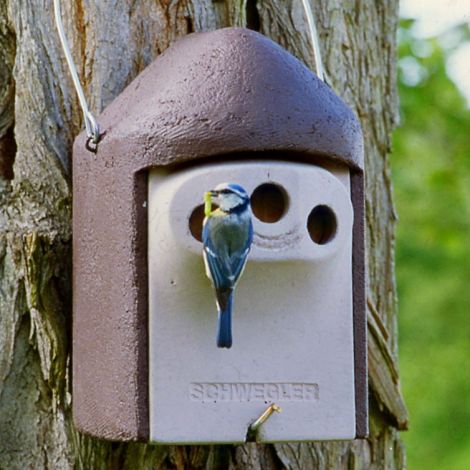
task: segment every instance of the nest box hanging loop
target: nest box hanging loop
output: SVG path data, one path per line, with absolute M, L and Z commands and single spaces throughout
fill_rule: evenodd
M 319 43 L 318 34 L 315 23 L 313 12 L 310 5 L 309 0 L 302 0 L 303 8 L 304 8 L 308 23 L 312 46 L 315 64 L 316 72 L 317 75 L 320 80 L 324 81 L 324 70 L 321 55 Z
M 91 152 L 96 153 L 98 144 L 102 136 L 100 132 L 99 126 L 89 109 L 77 72 L 65 34 L 62 21 L 60 5 L 60 0 L 54 0 L 54 8 L 55 20 L 62 47 L 67 61 L 74 85 L 78 95 L 81 108 L 83 112 L 87 138 L 85 146 Z
M 86 149 L 92 153 L 96 153 L 98 144 L 105 133 L 100 133 L 99 125 L 90 111 L 84 94 L 65 34 L 62 21 L 60 4 L 60 0 L 54 0 L 54 12 L 56 25 L 62 46 L 72 78 L 74 85 L 78 95 L 81 108 L 83 112 L 87 138 L 85 145 Z M 309 0 L 302 0 L 303 7 L 307 18 L 315 63 L 316 73 L 319 79 L 324 81 L 324 71 L 321 56 L 317 31 L 313 12 L 310 5 Z

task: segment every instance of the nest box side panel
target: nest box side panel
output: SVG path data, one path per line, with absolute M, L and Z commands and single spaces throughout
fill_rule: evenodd
M 353 309 L 354 331 L 354 347 L 355 355 L 354 359 L 355 387 L 356 422 L 356 438 L 364 438 L 368 436 L 368 378 L 367 355 L 367 325 L 366 302 L 366 270 L 365 259 L 366 255 L 365 238 L 365 208 L 364 185 L 364 173 L 351 171 L 351 195 L 354 211 L 353 238 Z
M 115 161 L 109 166 L 110 160 L 101 155 L 93 155 L 77 144 L 74 153 L 73 181 L 74 187 L 73 214 L 73 308 L 74 312 L 73 331 L 73 413 L 77 429 L 98 437 L 116 440 L 144 440 L 148 439 L 147 308 L 146 231 L 139 233 L 138 227 L 146 227 L 146 212 L 136 210 L 135 204 L 144 204 L 138 197 L 146 192 L 146 177 L 129 172 Z

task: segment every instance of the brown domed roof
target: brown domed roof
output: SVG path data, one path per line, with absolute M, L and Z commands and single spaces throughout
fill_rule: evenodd
M 204 157 L 239 152 L 265 151 L 298 152 L 313 155 L 324 155 L 356 168 L 363 168 L 363 148 L 360 124 L 352 111 L 335 93 L 301 62 L 277 44 L 259 33 L 241 28 L 226 28 L 211 32 L 190 34 L 176 42 L 143 71 L 103 113 L 98 120 L 106 135 L 100 146 L 126 141 L 132 153 L 148 153 L 161 164 L 165 164 Z

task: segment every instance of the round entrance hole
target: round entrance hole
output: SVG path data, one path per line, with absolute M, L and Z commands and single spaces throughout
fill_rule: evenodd
M 204 204 L 201 204 L 193 209 L 188 221 L 189 229 L 191 234 L 194 238 L 200 242 L 202 242 L 202 230 L 203 222 L 205 217 L 204 208 Z M 218 204 L 212 204 L 212 211 L 218 208 Z
M 261 221 L 267 223 L 274 223 L 279 221 L 283 217 L 287 210 L 288 206 L 288 197 L 286 191 L 280 185 L 272 183 L 264 183 L 257 187 L 253 192 L 251 196 L 251 206 L 253 214 Z
M 325 205 L 319 205 L 312 210 L 308 218 L 307 227 L 311 239 L 317 244 L 322 245 L 329 243 L 335 236 L 337 229 L 337 222 L 336 217 L 332 209 Z
M 194 238 L 201 242 L 202 242 L 202 226 L 204 218 L 204 205 L 202 204 L 194 208 L 189 218 L 189 226 L 190 232 Z

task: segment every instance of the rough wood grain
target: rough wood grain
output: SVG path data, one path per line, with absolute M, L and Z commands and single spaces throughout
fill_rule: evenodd
M 395 56 L 395 32 L 397 21 L 397 0 L 322 0 L 314 3 L 328 82 L 357 112 L 363 124 L 366 148 L 369 291 L 369 326 L 371 369 L 371 435 L 368 440 L 345 443 L 286 444 L 271 446 L 163 447 L 102 442 L 76 433 L 71 422 L 70 357 L 70 286 L 71 192 L 69 172 L 72 140 L 81 128 L 82 117 L 53 25 L 52 3 L 35 0 L 0 0 L 0 169 L 0 217 L 0 468 L 165 469 L 392 469 L 405 468 L 405 454 L 396 428 L 406 428 L 407 418 L 399 388 L 396 359 L 396 311 L 394 273 L 394 212 L 387 154 L 390 144 L 390 133 L 396 123 Z M 67 32 L 92 110 L 98 111 L 108 104 L 133 78 L 174 39 L 189 32 L 207 30 L 230 25 L 255 27 L 313 66 L 304 13 L 299 0 L 220 1 L 202 0 L 103 0 L 96 2 L 66 0 L 61 3 Z

